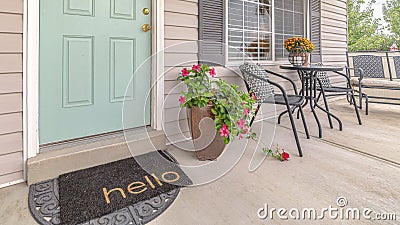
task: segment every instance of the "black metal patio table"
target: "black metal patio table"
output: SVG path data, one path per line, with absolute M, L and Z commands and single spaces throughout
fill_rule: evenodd
M 319 129 L 319 138 L 322 138 L 322 127 L 315 109 L 317 108 L 321 110 L 327 114 L 330 121 L 330 117 L 331 117 L 338 121 L 339 129 L 342 130 L 342 123 L 340 119 L 329 111 L 327 107 L 327 103 L 325 101 L 326 110 L 318 104 L 317 91 L 317 83 L 322 86 L 321 81 L 317 79 L 318 72 L 330 72 L 328 71 L 338 72 L 343 71 L 343 67 L 336 66 L 322 65 L 295 66 L 291 65 L 281 65 L 280 68 L 286 70 L 298 71 L 299 76 L 302 84 L 302 88 L 300 92 L 306 99 L 304 106 L 309 104 Z M 323 91 L 322 89 L 319 91 Z

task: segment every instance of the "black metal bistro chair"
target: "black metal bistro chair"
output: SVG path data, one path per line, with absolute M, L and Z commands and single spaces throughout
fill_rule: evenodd
M 261 104 L 265 103 L 282 105 L 286 106 L 289 116 L 293 132 L 300 157 L 304 156 L 303 155 L 294 120 L 292 112 L 297 108 L 298 108 L 302 118 L 303 124 L 307 138 L 308 139 L 310 138 L 304 114 L 302 108 L 305 98 L 298 94 L 296 85 L 293 81 L 286 77 L 278 74 L 274 72 L 263 69 L 261 66 L 254 64 L 246 63 L 239 67 L 244 79 L 247 89 L 256 95 L 258 105 L 256 115 L 261 107 Z M 269 74 L 284 79 L 288 81 L 293 85 L 294 95 L 290 95 L 286 93 L 285 89 L 280 85 L 270 80 Z M 279 89 L 281 93 L 280 94 L 276 94 L 273 89 L 273 85 L 274 86 Z M 251 120 L 251 125 L 254 121 L 255 117 Z
M 399 79 L 400 79 L 400 56 L 395 56 L 393 57 L 394 69 L 396 74 L 396 78 Z
M 368 115 L 368 103 L 374 103 L 398 105 L 400 100 L 396 94 L 392 97 L 390 93 L 386 94 L 386 90 L 390 90 L 398 92 L 400 89 L 400 82 L 396 79 L 399 79 L 400 65 L 400 57 L 388 52 L 382 53 L 377 52 L 373 54 L 369 53 L 361 53 L 362 55 L 351 56 L 347 53 L 348 61 L 348 65 L 353 67 L 354 73 L 348 72 L 350 79 L 355 90 L 359 95 L 359 107 L 362 108 L 362 100 L 365 99 L 365 106 L 366 115 Z M 393 72 L 396 72 L 396 77 L 393 77 Z M 379 94 L 382 90 L 384 93 Z
M 366 115 L 368 115 L 368 110 L 369 96 L 365 93 L 363 93 L 363 82 L 359 82 L 358 76 L 362 79 L 365 77 L 368 78 L 385 78 L 384 65 L 383 67 L 382 57 L 378 56 L 370 55 L 359 55 L 353 57 L 353 67 L 358 69 L 354 69 L 354 75 L 358 78 L 352 79 L 353 86 L 358 86 L 359 102 L 360 108 L 362 108 L 362 101 L 365 97 Z M 367 85 L 366 88 L 370 88 Z
M 346 82 L 346 86 L 333 86 L 326 72 L 322 71 L 317 73 L 317 89 L 319 92 L 317 99 L 318 102 L 322 95 L 324 103 L 324 104 L 327 111 L 329 112 L 329 107 L 327 99 L 327 97 L 345 95 L 350 103 L 354 105 L 355 110 L 358 121 L 359 124 L 362 125 L 362 123 L 358 108 L 356 102 L 354 94 L 354 90 L 351 85 L 351 81 L 348 75 L 345 74 L 340 72 L 333 72 L 340 76 L 345 78 Z M 332 120 L 330 115 L 328 113 L 328 117 L 329 123 L 331 128 L 333 128 Z M 321 63 L 315 63 L 318 65 L 324 65 Z

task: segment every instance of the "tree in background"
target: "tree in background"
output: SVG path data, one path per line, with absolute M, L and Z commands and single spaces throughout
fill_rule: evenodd
M 400 37 L 400 0 L 387 0 L 383 7 L 384 18 L 388 25 L 390 25 L 386 28 L 391 31 L 397 41 Z
M 348 45 L 349 51 L 372 50 L 377 50 L 388 51 L 394 40 L 392 36 L 384 34 L 380 19 L 374 17 L 374 10 L 372 6 L 377 0 L 348 0 Z

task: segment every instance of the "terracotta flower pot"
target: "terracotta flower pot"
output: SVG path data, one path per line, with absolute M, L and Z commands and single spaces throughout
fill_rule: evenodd
M 202 108 L 196 107 L 192 107 L 189 114 L 190 118 L 189 119 L 192 137 L 196 151 L 197 158 L 201 161 L 212 160 L 216 160 L 222 153 L 225 147 L 225 143 L 216 130 L 213 123 L 214 116 L 211 111 L 212 106 L 214 105 L 210 105 Z M 202 120 L 208 118 L 210 120 Z

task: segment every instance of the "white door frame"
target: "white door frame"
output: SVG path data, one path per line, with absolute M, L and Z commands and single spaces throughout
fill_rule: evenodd
M 39 152 L 39 30 L 39 15 L 40 13 L 39 0 L 24 0 L 24 38 L 23 43 L 24 47 L 23 72 L 23 133 L 24 165 L 26 166 L 27 159 L 37 156 Z M 164 92 L 164 84 L 162 79 L 164 68 L 164 54 L 157 55 L 153 58 L 152 69 L 152 83 L 154 87 L 152 94 L 151 111 L 152 124 L 150 125 L 155 129 L 160 130 L 162 127 L 162 108 Z M 164 0 L 145 0 L 152 1 L 152 21 L 154 29 L 152 35 L 152 53 L 162 52 L 164 48 Z M 26 177 L 26 168 L 25 170 Z

